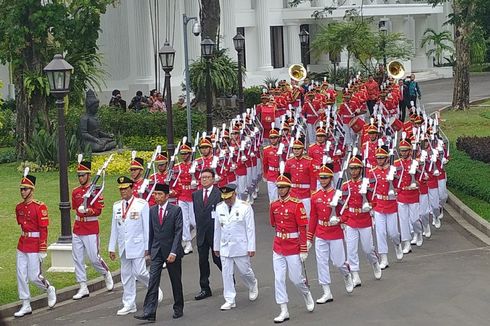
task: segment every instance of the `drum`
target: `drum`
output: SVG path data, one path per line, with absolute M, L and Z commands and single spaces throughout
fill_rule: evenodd
M 361 117 L 357 116 L 359 117 L 354 117 L 349 123 L 349 125 L 354 132 L 357 133 L 361 132 L 366 124 L 364 120 Z
M 399 131 L 403 130 L 404 126 L 403 122 L 399 119 L 395 119 L 392 123 L 391 126 L 394 131 Z

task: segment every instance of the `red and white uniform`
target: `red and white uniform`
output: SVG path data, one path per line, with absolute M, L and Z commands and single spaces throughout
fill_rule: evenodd
M 267 182 L 269 201 L 272 202 L 278 198 L 277 189 L 275 182 L 279 174 L 279 166 L 280 158 L 278 154 L 277 155 L 278 146 L 274 146 L 270 145 L 271 146 L 266 146 L 263 150 L 263 156 L 262 160 L 263 170 L 263 175 Z
M 289 197 L 284 200 L 280 199 L 271 203 L 270 208 L 270 222 L 275 231 L 275 235 L 273 243 L 273 265 L 275 277 L 275 298 L 277 304 L 283 304 L 288 302 L 288 298 L 285 281 L 287 271 L 291 282 L 296 286 L 299 291 L 305 295 L 309 293 L 309 289 L 305 282 L 300 257 L 300 253 L 307 253 L 306 238 L 306 230 L 308 222 L 305 209 L 300 200 Z
M 409 172 L 412 161 L 411 156 L 407 159 L 397 159 L 394 164 L 397 169 L 397 176 L 398 180 L 393 181 L 397 189 L 398 215 L 399 218 L 401 238 L 402 241 L 408 241 L 412 239 L 410 225 L 412 226 L 413 232 L 417 234 L 422 232 L 422 227 L 420 219 L 419 206 L 419 189 L 409 189 L 412 182 L 412 178 Z
M 314 168 L 315 179 L 319 178 L 318 177 L 318 173 L 321 166 L 326 144 L 321 144 L 317 142 L 309 146 L 308 151 L 308 155 L 312 160 L 313 170 Z M 318 183 L 316 189 L 319 189 L 319 185 Z
M 293 157 L 287 160 L 285 166 L 285 172 L 290 173 L 291 177 L 292 186 L 290 196 L 297 198 L 304 204 L 308 217 L 310 213 L 310 197 L 312 192 L 316 190 L 316 179 L 311 157 L 306 156 L 298 157 Z
M 178 163 L 174 167 L 174 175 L 177 181 L 174 181 L 177 198 L 178 206 L 181 208 L 183 216 L 183 226 L 182 241 L 192 241 L 191 228 L 195 229 L 196 225 L 194 212 L 192 198 L 192 194 L 194 190 L 191 185 L 192 181 L 192 176 L 189 171 L 192 165 L 191 161 L 187 162 L 186 161 Z
M 16 266 L 18 290 L 20 300 L 30 300 L 30 293 L 28 280 L 39 288 L 45 292 L 50 285 L 48 281 L 42 275 L 39 253 L 47 251 L 47 243 L 49 219 L 46 205 L 41 201 L 33 200 L 28 203 L 20 202 L 15 208 L 17 222 L 21 228 L 21 235 L 18 240 L 16 260 Z
M 84 196 L 91 186 L 88 184 L 74 188 L 72 192 L 72 208 L 75 212 L 75 220 L 73 228 L 72 245 L 72 253 L 74 262 L 76 279 L 78 283 L 87 282 L 84 258 L 85 254 L 89 259 L 95 270 L 105 276 L 109 270 L 107 265 L 99 254 L 99 223 L 98 219 L 101 214 L 104 207 L 103 197 L 101 194 L 92 205 L 91 203 L 98 190 L 88 198 L 87 202 L 86 213 L 81 213 L 78 208 L 84 204 Z

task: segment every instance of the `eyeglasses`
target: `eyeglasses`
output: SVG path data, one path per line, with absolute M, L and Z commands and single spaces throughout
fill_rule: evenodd
M 201 179 L 210 179 L 213 177 L 211 176 L 201 176 Z

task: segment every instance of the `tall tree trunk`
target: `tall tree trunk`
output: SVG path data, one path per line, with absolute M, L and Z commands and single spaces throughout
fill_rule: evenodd
M 469 36 L 471 29 L 471 23 L 467 23 L 463 16 L 454 26 L 455 30 L 455 50 L 456 60 L 454 70 L 455 75 L 454 80 L 453 98 L 452 105 L 454 109 L 463 110 L 469 108 L 470 96 L 470 76 L 469 72 L 470 66 L 470 55 Z M 459 16 L 464 15 L 466 11 L 471 10 L 471 6 L 462 9 L 462 3 L 458 0 L 453 3 L 454 14 Z
M 201 39 L 208 37 L 218 45 L 218 31 L 220 23 L 220 5 L 219 0 L 201 0 L 200 17 L 202 30 Z

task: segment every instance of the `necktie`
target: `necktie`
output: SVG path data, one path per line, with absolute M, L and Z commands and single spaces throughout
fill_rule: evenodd
M 233 206 L 228 206 L 229 212 L 230 213 L 231 213 L 232 207 Z
M 400 89 L 400 99 L 403 100 L 403 86 L 401 86 Z
M 160 206 L 159 211 L 159 222 L 161 226 L 163 223 L 163 207 Z
M 126 211 L 128 209 L 129 203 L 128 201 L 125 201 L 125 205 Z
M 204 199 L 203 200 L 204 206 L 206 206 L 208 201 L 208 189 L 205 189 Z

